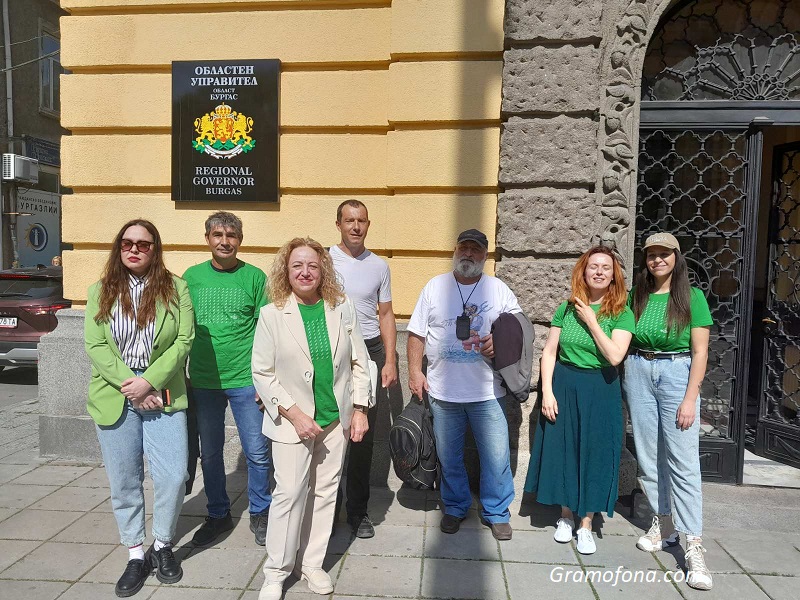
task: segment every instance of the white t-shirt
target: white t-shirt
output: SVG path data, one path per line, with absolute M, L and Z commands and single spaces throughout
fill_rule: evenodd
M 513 293 L 504 282 L 492 276 L 484 274 L 476 285 L 459 285 L 451 272 L 432 278 L 423 289 L 408 325 L 408 331 L 425 338 L 428 363 L 427 377 L 430 395 L 437 399 L 452 402 L 479 402 L 502 397 L 507 393 L 501 385 L 501 379 L 480 354 L 480 338 L 490 333 L 492 324 L 500 314 L 522 312 L 517 300 Z M 463 313 L 462 295 L 466 306 L 466 313 L 470 318 L 470 339 L 462 341 L 456 337 L 456 318 Z
M 332 246 L 329 252 L 332 258 L 334 266 L 347 295 L 353 300 L 364 339 L 371 339 L 380 336 L 379 321 L 377 315 L 377 307 L 379 302 L 391 302 L 391 278 L 388 263 L 368 250 L 354 258 L 345 253 L 337 246 Z

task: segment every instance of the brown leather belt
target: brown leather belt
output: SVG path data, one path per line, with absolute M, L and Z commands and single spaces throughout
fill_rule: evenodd
M 630 353 L 638 355 L 650 361 L 661 359 L 666 359 L 675 360 L 673 359 L 692 355 L 690 351 L 670 353 L 666 352 L 657 352 L 633 348 Z

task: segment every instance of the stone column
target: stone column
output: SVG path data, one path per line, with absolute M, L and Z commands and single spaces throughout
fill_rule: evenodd
M 512 289 L 536 328 L 538 352 L 544 346 L 550 320 L 558 305 L 568 297 L 571 271 L 578 256 L 602 238 L 603 214 L 596 194 L 599 116 L 600 112 L 602 20 L 604 7 L 602 0 L 507 0 L 505 26 L 506 50 L 504 54 L 500 183 L 505 191 L 499 196 L 497 245 L 501 255 L 495 271 Z M 532 396 L 524 407 L 515 479 L 518 493 L 523 484 L 536 420 Z M 625 448 L 619 490 L 628 494 L 635 479 L 635 463 Z M 534 358 L 534 381 L 538 380 L 538 353 Z
M 39 401 L 42 412 L 39 429 L 40 452 L 42 456 L 59 457 L 90 462 L 101 462 L 102 459 L 93 421 L 86 411 L 87 393 L 91 370 L 89 359 L 84 350 L 84 310 L 67 309 L 57 312 L 58 325 L 54 331 L 42 337 L 39 346 Z

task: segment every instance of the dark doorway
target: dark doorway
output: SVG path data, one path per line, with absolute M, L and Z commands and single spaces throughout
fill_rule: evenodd
M 762 190 L 762 225 L 759 229 L 758 261 L 762 268 L 757 272 L 754 305 L 746 440 L 756 454 L 791 466 L 800 467 L 800 132 L 795 128 L 780 128 L 765 137 L 764 154 L 772 154 L 769 166 L 768 188 Z M 781 140 L 788 137 L 798 140 L 792 143 L 775 145 L 769 144 L 772 139 Z

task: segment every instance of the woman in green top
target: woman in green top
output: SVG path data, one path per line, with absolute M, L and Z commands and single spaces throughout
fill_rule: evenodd
M 564 544 L 572 539 L 576 514 L 581 521 L 577 533 L 577 550 L 584 555 L 597 551 L 590 525 L 595 511 L 605 511 L 612 517 L 617 495 L 619 466 L 622 443 L 622 401 L 617 367 L 626 356 L 634 328 L 633 312 L 626 305 L 627 294 L 622 269 L 612 249 L 597 245 L 582 255 L 572 272 L 572 299 L 561 304 L 555 314 L 541 360 L 542 413 L 545 418 L 539 420 L 524 490 L 536 493 L 540 504 L 561 504 L 561 516 L 556 525 L 555 540 Z
M 687 584 L 696 589 L 712 589 L 712 577 L 704 562 L 702 542 L 702 497 L 699 452 L 700 402 L 699 390 L 706 371 L 710 328 L 713 323 L 707 302 L 701 290 L 690 286 L 686 261 L 681 254 L 678 240 L 670 233 L 657 233 L 647 238 L 643 250 L 643 263 L 630 297 L 630 304 L 637 320 L 633 351 L 626 361 L 623 386 L 630 413 L 642 485 L 655 516 L 649 531 L 638 540 L 637 548 L 652 552 L 678 544 L 680 531 L 687 536 Z
M 371 396 L 367 350 L 360 331 L 354 307 L 337 281 L 332 259 L 319 243 L 308 238 L 295 238 L 280 249 L 273 264 L 269 279 L 271 304 L 261 309 L 254 339 L 252 362 L 254 384 L 265 408 L 262 432 L 271 440 L 275 484 L 266 534 L 265 580 L 259 596 L 260 600 L 280 600 L 284 581 L 294 571 L 317 594 L 331 594 L 333 586 L 323 564 L 334 519 L 337 492 L 348 440 L 359 442 L 368 429 L 367 412 Z

